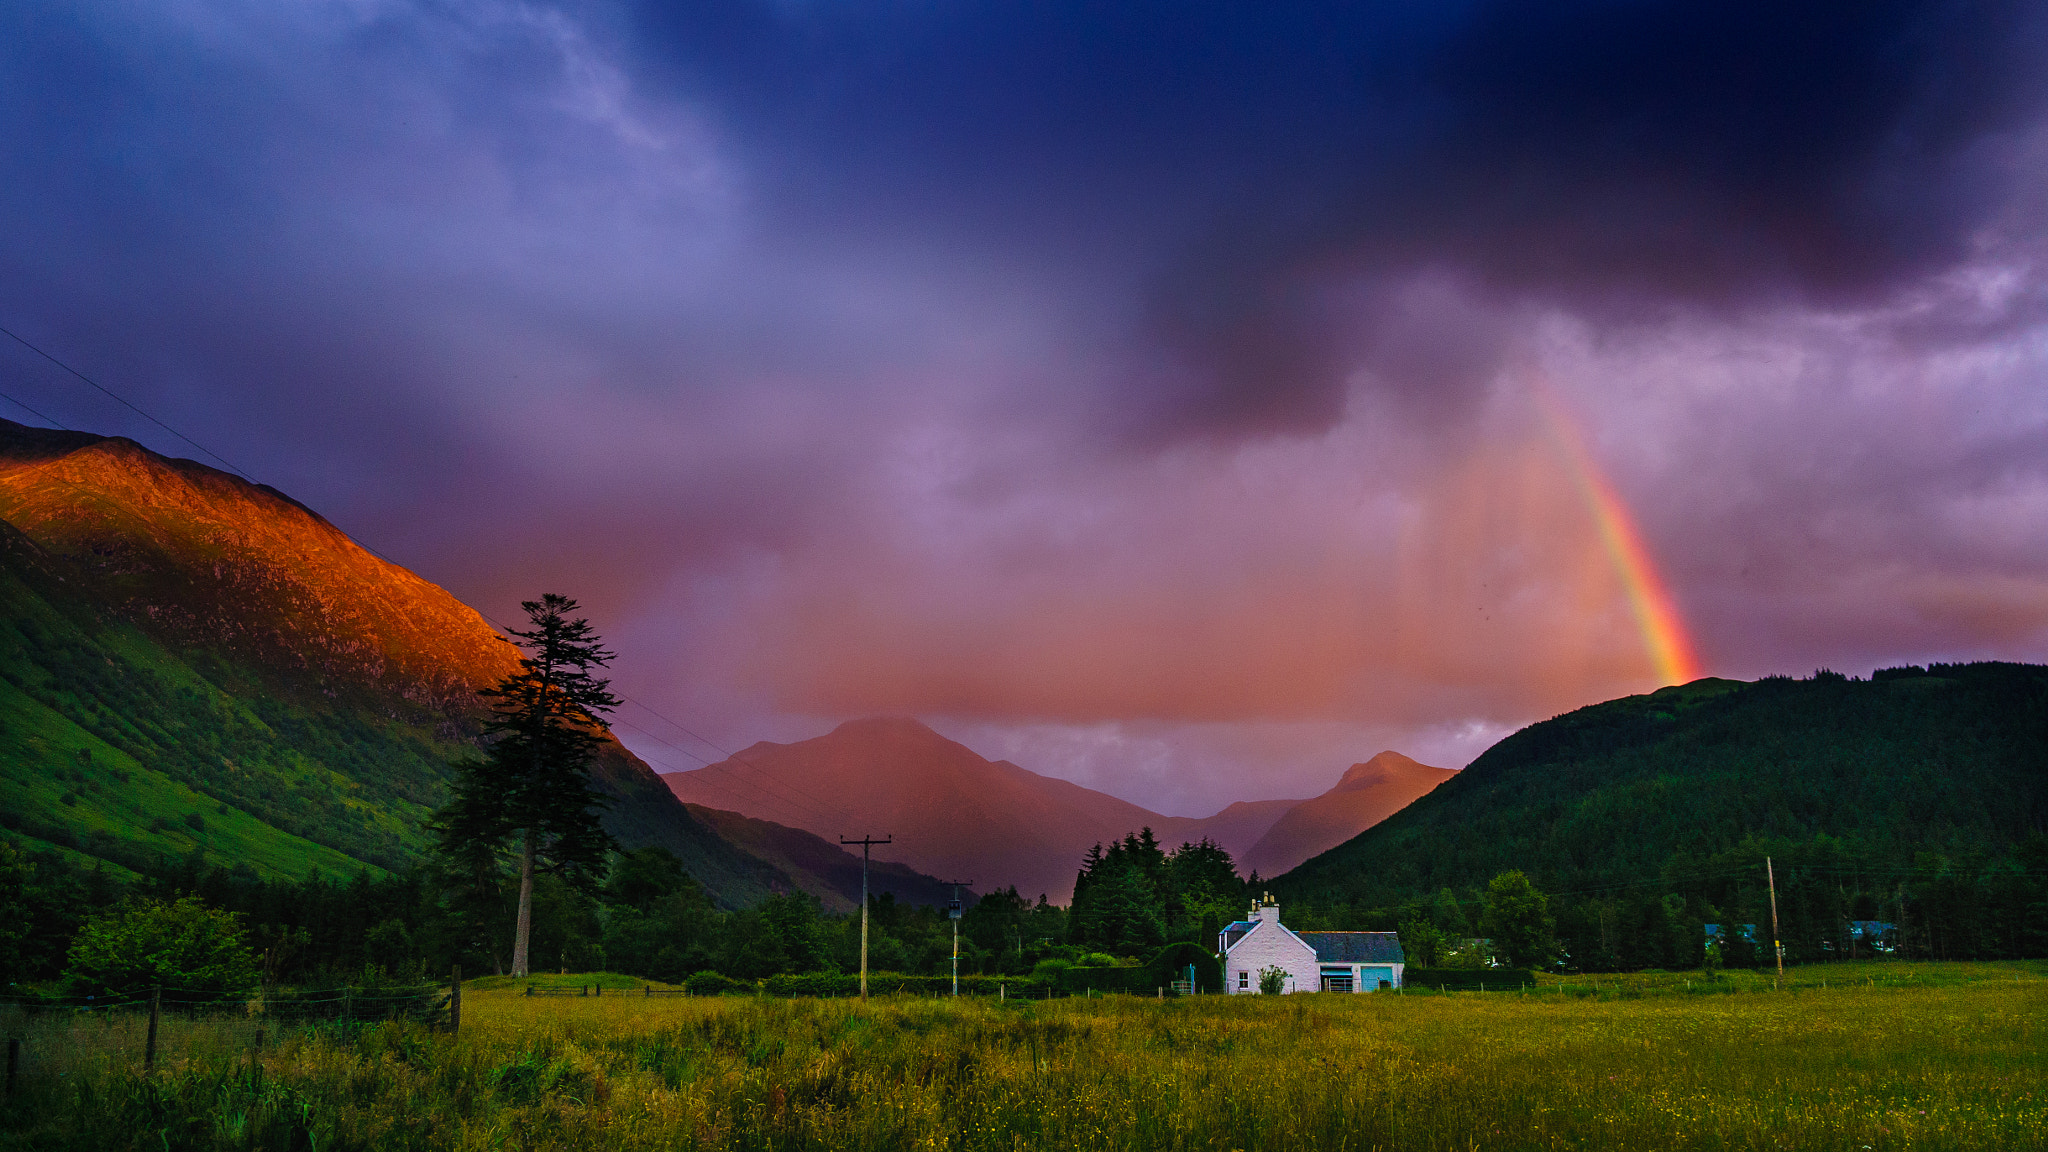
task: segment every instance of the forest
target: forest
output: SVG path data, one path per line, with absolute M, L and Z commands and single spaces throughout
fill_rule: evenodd
M 1474 932 L 1474 893 L 1502 868 L 1522 869 L 1548 893 L 1560 964 L 1582 972 L 1693 967 L 1705 960 L 1706 924 L 1722 925 L 1720 950 L 1731 964 L 1768 963 L 1773 877 L 1781 936 L 1789 962 L 1848 959 L 1872 953 L 1942 960 L 2048 956 L 2048 667 L 1984 663 L 1884 669 L 1866 681 L 1823 670 L 1804 680 L 1776 676 L 1750 684 L 1710 680 L 1583 708 L 1506 737 L 1454 778 L 1387 821 L 1270 883 L 1304 927 L 1391 929 L 1412 924 L 1409 948 L 1426 947 L 1430 928 L 1449 936 Z

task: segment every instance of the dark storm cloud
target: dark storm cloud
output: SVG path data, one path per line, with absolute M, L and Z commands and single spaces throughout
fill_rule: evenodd
M 0 9 L 0 319 L 466 599 L 502 617 L 542 588 L 577 594 L 621 651 L 622 686 L 730 742 L 813 735 L 836 718 L 905 712 L 1042 728 L 1044 755 L 1206 765 L 1190 796 L 1294 794 L 1261 774 L 1333 766 L 1384 748 L 1477 747 L 1506 726 L 1658 682 L 1571 469 L 1529 396 L 1542 377 L 1642 530 L 1716 673 L 1991 654 L 2038 659 L 2048 627 L 2044 289 L 2047 33 L 2037 4 L 1127 4 L 718 0 L 672 5 L 495 0 L 146 0 L 106 6 L 28 0 Z M 2 340 L 3 385 L 69 424 L 194 451 Z
M 644 7 L 642 25 L 680 83 L 771 146 L 811 157 L 787 190 L 791 212 L 908 214 L 967 233 L 1003 232 L 1030 218 L 1050 235 L 1087 238 L 1080 250 L 1047 238 L 1059 261 L 1115 260 L 1145 277 L 1135 337 L 1159 343 L 1163 356 L 1132 403 L 1167 428 L 1322 426 L 1339 412 L 1346 374 L 1359 369 L 1426 406 L 1467 395 L 1496 365 L 1462 345 L 1419 358 L 1412 340 L 1390 352 L 1371 301 L 1420 268 L 1465 273 L 1484 291 L 1624 314 L 1867 297 L 1960 259 L 2011 193 L 2003 133 L 2029 125 L 2041 110 L 2048 24 L 2038 4 L 1910 0 L 1785 4 L 1712 2 L 1399 4 L 846 5 L 726 1 Z

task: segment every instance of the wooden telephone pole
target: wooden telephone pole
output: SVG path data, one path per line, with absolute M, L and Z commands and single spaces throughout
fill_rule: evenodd
M 840 845 L 860 844 L 863 848 L 863 860 L 861 906 L 860 969 L 860 997 L 864 1003 L 868 995 L 868 955 L 869 921 L 868 869 L 871 846 L 892 844 L 893 833 L 878 840 L 866 835 L 858 840 L 840 838 Z
M 1770 892 L 1773 940 L 1777 976 L 1774 982 L 1774 990 L 1783 977 L 1783 950 L 1780 938 L 1779 920 L 1775 892 L 1774 872 L 1772 868 L 1771 858 L 1767 856 L 1766 860 L 1767 872 L 1767 882 Z
M 952 921 L 953 935 L 952 966 L 952 996 L 958 998 L 959 923 L 962 915 L 962 903 L 959 896 L 959 889 L 964 886 L 971 886 L 972 880 L 950 880 L 940 882 L 954 887 L 953 897 L 948 907 L 948 917 Z

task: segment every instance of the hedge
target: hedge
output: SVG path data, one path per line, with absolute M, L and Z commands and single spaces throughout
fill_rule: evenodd
M 823 972 L 795 974 L 778 974 L 759 981 L 740 981 L 707 970 L 689 976 L 684 986 L 693 995 L 749 995 L 762 994 L 782 998 L 825 997 L 853 997 L 859 995 L 859 974 Z M 1047 993 L 1045 983 L 1027 976 L 961 975 L 958 988 L 962 996 L 1041 998 Z M 953 988 L 952 977 L 908 975 L 890 972 L 870 972 L 868 980 L 870 995 L 908 994 L 926 997 L 950 994 Z
M 1195 993 L 1216 993 L 1224 990 L 1224 976 L 1220 958 L 1199 944 L 1181 941 L 1161 948 L 1145 965 L 1153 986 L 1170 988 L 1173 982 L 1187 978 L 1187 968 L 1193 964 Z

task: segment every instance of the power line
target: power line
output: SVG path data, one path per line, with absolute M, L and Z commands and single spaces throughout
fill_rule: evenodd
M 760 784 L 740 778 L 723 764 L 711 762 L 706 758 L 675 745 L 629 721 L 618 719 L 614 723 L 640 733 L 680 753 L 705 761 L 704 767 L 691 773 L 717 771 L 730 776 L 738 783 L 752 789 L 762 797 L 776 804 L 793 806 L 805 811 L 811 816 L 828 821 L 853 820 L 853 815 L 845 809 L 816 797 L 832 810 L 825 811 L 793 797 L 775 795 Z M 801 795 L 810 795 L 792 787 L 788 789 Z M 729 795 L 737 795 L 728 789 L 720 788 Z M 782 787 L 781 782 L 772 779 L 768 781 Z
M 620 697 L 628 702 L 634 704 L 686 734 L 718 752 L 723 758 L 736 759 L 738 755 L 660 712 L 652 707 L 630 697 Z
M 219 462 L 228 469 L 251 483 L 258 483 L 248 473 L 143 409 L 101 385 L 96 381 L 7 328 L 0 326 L 0 334 L 4 334 L 65 371 Z
M 50 417 L 15 397 L 0 391 L 0 398 L 3 398 L 48 423 L 58 430 L 71 431 L 60 422 Z
M 712 763 L 709 758 L 682 748 L 623 719 L 617 722 L 675 750 L 705 762 L 705 770 L 735 772 L 741 768 L 750 770 L 766 784 L 804 799 L 778 798 L 784 803 L 791 803 L 825 819 L 857 822 L 858 818 L 842 805 L 788 782 L 769 775 L 737 753 L 725 749 L 638 700 L 622 696 L 622 700 L 636 705 L 708 745 L 725 757 L 722 763 Z M 769 795 L 763 785 L 748 783 L 764 795 Z M 822 810 L 804 800 L 813 801 L 830 811 Z
M 172 426 L 4 326 L 0 326 L 0 331 L 58 367 L 133 411 L 217 461 L 252 484 L 259 483 L 253 476 Z M 729 758 L 736 756 L 707 738 L 640 701 L 622 695 L 621 700 L 635 704 Z M 0 398 L 4 398 L 62 430 L 69 430 L 65 425 L 10 395 L 0 393 Z M 351 534 L 350 539 L 378 558 L 398 566 L 398 562 Z M 481 610 L 472 608 L 485 620 L 502 632 L 510 633 L 508 627 Z
M 622 702 L 633 704 L 724 756 L 726 763 L 717 763 L 619 717 L 605 723 L 622 725 L 682 754 L 704 762 L 704 771 L 717 771 L 774 804 L 791 806 L 823 822 L 855 821 L 853 815 L 843 807 L 798 787 L 758 774 L 785 794 L 777 795 L 762 784 L 739 777 L 737 767 L 752 768 L 742 758 L 680 722 L 637 699 L 621 695 Z M 0 332 L 215 460 L 251 484 L 260 484 L 254 477 L 195 440 L 2 325 Z M 0 392 L 2 397 L 59 429 L 69 431 L 62 423 L 15 398 Z M 348 539 L 376 558 L 396 567 L 405 567 L 351 533 Z M 479 608 L 465 605 L 504 636 L 509 644 L 511 629 Z M 740 794 L 724 786 L 717 790 L 744 801 Z M 57 459 L 44 463 L 43 470 L 56 465 Z
M 0 332 L 87 384 L 209 456 L 251 484 L 260 484 L 254 477 L 175 428 L 11 330 L 0 325 Z M 788 783 L 764 777 L 776 786 L 824 805 L 833 811 L 823 811 L 800 800 L 775 796 L 760 785 L 741 780 L 769 799 L 808 810 L 811 814 L 828 820 L 853 819 L 852 814 L 839 805 Z M 641 701 L 621 694 L 622 702 L 633 704 L 721 754 L 731 764 L 752 768 L 742 757 Z M 705 762 L 705 768 L 723 768 L 703 755 L 690 751 L 625 720 L 614 721 L 681 753 Z M 70 431 L 65 425 L 15 398 L 0 392 L 0 396 L 62 430 Z M 397 567 L 406 567 L 352 534 L 347 534 L 350 541 L 375 557 Z M 487 623 L 509 638 L 511 629 L 482 610 L 465 604 Z

